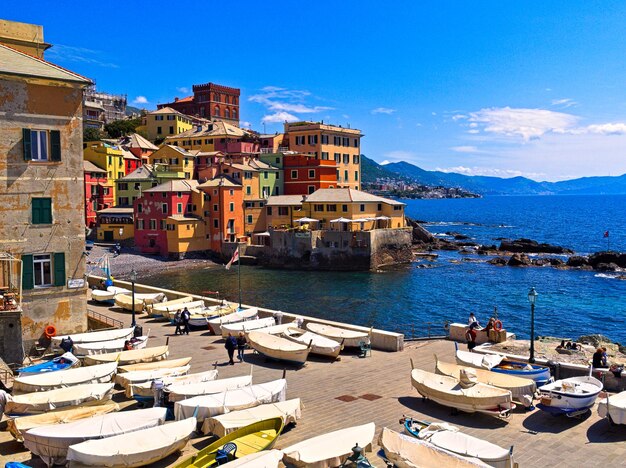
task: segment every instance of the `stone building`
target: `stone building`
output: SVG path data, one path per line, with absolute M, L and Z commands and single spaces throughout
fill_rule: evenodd
M 0 36 L 0 197 L 2 250 L 22 261 L 21 309 L 11 317 L 0 311 L 1 356 L 11 362 L 19 362 L 35 341 L 42 337 L 45 327 L 53 325 L 58 333 L 72 333 L 85 331 L 87 327 L 85 274 L 85 238 L 82 139 L 82 110 L 83 92 L 90 80 L 46 61 L 43 57 L 43 32 L 40 26 L 16 23 L 14 29 L 21 33 L 20 50 L 13 48 L 14 43 L 3 38 L 11 33 L 11 23 L 3 21 Z

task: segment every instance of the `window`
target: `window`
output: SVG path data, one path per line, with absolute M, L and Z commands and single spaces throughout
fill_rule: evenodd
M 178 203 L 177 206 L 177 212 L 178 214 L 182 213 L 183 207 L 182 209 L 183 205 L 182 203 Z
M 309 185 L 308 188 L 308 194 L 311 194 L 315 192 L 315 186 L 313 185 Z
M 256 205 L 255 204 L 254 202 L 245 202 L 245 208 L 252 208 Z
M 163 203 L 162 206 L 162 213 L 164 214 L 168 214 L 168 205 L 167 203 Z
M 234 189 L 230 189 L 229 191 L 229 195 L 232 196 L 234 196 Z
M 188 158 L 184 158 L 184 166 L 188 166 L 189 164 L 189 160 Z
M 170 126 L 169 129 L 169 134 L 173 134 L 174 132 L 174 126 Z
M 144 228 L 144 221 L 143 219 L 139 219 L 137 222 L 137 230 L 143 230 Z
M 353 141 L 353 147 L 357 148 L 358 146 L 359 141 L 358 138 L 355 138 Z
M 359 164 L 360 162 L 360 156 L 358 155 L 353 155 L 353 164 Z
M 229 204 L 229 211 L 234 212 L 234 204 L 235 203 L 231 202 Z
M 217 212 L 218 210 L 219 212 L 218 205 L 219 204 L 214 204 L 213 207 L 213 211 Z
M 335 212 L 337 211 L 336 206 L 335 204 L 327 204 L 326 207 L 326 211 L 331 212 Z
M 354 173 L 354 177 L 355 181 L 358 181 L 359 179 L 359 175 L 358 171 L 355 171 Z
M 308 144 L 313 146 L 314 144 L 315 146 L 318 142 L 318 136 L 316 135 L 309 135 L 308 138 Z
M 278 207 L 278 215 L 282 216 L 286 216 L 289 214 L 288 211 L 288 207 Z
M 54 130 L 50 131 L 44 130 L 39 130 L 23 129 L 23 156 L 25 161 L 61 161 L 60 131 Z
M 126 183 L 118 183 L 118 190 L 122 191 L 123 190 L 128 190 L 128 184 Z
M 129 204 L 129 198 L 127 197 L 118 197 L 118 205 L 123 206 L 128 206 Z
M 264 179 L 268 179 L 268 171 L 264 171 L 263 176 L 264 174 Z
M 251 215 L 247 215 L 246 218 L 246 222 L 249 224 L 253 223 L 253 216 Z
M 365 204 L 360 204 L 360 211 L 363 212 L 365 211 Z
M 339 163 L 341 160 L 341 154 L 339 153 L 334 153 L 334 158 L 335 162 Z
M 267 214 L 268 216 L 272 216 L 272 207 L 268 206 L 267 209 Z
M 379 203 L 377 205 L 377 211 L 381 211 L 382 209 L 382 205 L 383 204 Z
M 193 210 L 193 205 L 190 203 L 188 203 L 186 207 L 186 212 L 189 213 L 195 210 Z
M 158 126 L 157 129 L 157 134 L 160 134 L 158 135 L 162 134 L 162 127 Z
M 393 209 L 395 210 L 393 211 L 400 211 L 404 208 L 400 205 L 394 205 Z
M 294 179 L 298 179 L 298 171 L 296 170 L 291 170 L 291 178 Z
M 324 160 L 328 160 L 329 158 L 329 153 L 327 152 L 322 152 L 321 155 L 321 159 Z
M 348 210 L 348 206 L 347 204 L 343 204 L 342 206 L 342 210 L 343 212 L 347 212 Z
M 313 169 L 309 169 L 308 174 L 309 179 L 314 179 L 315 177 L 315 170 Z
M 155 118 L 155 120 L 160 121 L 164 120 L 163 119 L 163 115 L 156 115 Z
M 166 220 L 160 220 L 159 225 L 160 223 L 160 230 L 166 230 Z
M 97 196 L 99 191 L 99 186 L 97 185 L 92 185 L 91 188 L 91 196 Z
M 52 224 L 51 198 L 32 198 L 32 224 Z
M 348 175 L 348 170 L 345 170 L 344 173 L 344 181 L 347 182 L 349 178 Z
M 179 163 L 179 162 L 178 158 L 170 158 L 170 160 L 169 160 L 171 165 L 178 165 Z
M 33 267 L 34 287 L 45 287 L 52 286 L 52 260 L 50 254 L 45 254 L 41 255 L 33 255 Z
M 341 137 L 335 136 L 333 138 L 333 144 L 336 146 L 341 146 Z
M 328 144 L 329 142 L 329 136 L 327 135 L 321 135 L 321 143 L 324 144 Z
M 347 146 L 346 147 L 350 146 L 349 138 L 345 137 L 343 137 L 342 140 L 343 146 Z
M 245 171 L 244 174 L 244 178 L 247 179 L 252 179 L 252 172 L 248 171 Z
M 349 164 L 350 162 L 350 155 L 348 154 L 343 154 L 343 164 Z
M 323 212 L 324 210 L 324 205 L 322 204 L 314 204 L 314 211 L 319 212 Z
M 156 219 L 150 219 L 149 222 L 149 229 L 152 230 L 156 230 L 157 222 L 156 224 Z
M 298 145 L 304 145 L 305 143 L 305 136 L 296 136 L 295 139 L 295 144 Z
M 276 172 L 276 180 L 279 180 L 280 178 L 280 172 Z
M 142 205 L 140 202 L 137 206 L 137 211 L 138 213 L 142 213 Z
M 251 195 L 251 186 L 246 186 L 246 193 L 247 195 Z
M 268 187 L 262 187 L 262 197 L 265 198 L 269 197 L 270 193 L 270 188 Z
M 234 109 L 232 111 L 232 117 L 233 119 L 237 119 L 237 111 L 238 110 Z

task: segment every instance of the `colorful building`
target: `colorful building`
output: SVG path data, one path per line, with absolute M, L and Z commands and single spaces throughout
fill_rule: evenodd
M 133 207 L 111 207 L 97 211 L 97 240 L 107 242 L 122 241 L 134 238 Z
M 108 142 L 125 150 L 128 151 L 141 160 L 140 163 L 147 162 L 147 157 L 155 151 L 158 150 L 158 147 L 137 133 L 134 133 L 115 140 L 105 140 L 103 141 Z
M 169 171 L 165 165 L 158 165 L 156 168 L 149 164 L 145 164 L 126 176 L 116 181 L 117 205 L 122 207 L 133 206 L 135 200 L 141 196 L 145 190 L 155 187 L 170 180 L 180 179 L 184 179 L 184 173 Z
M 180 173 L 179 178 L 191 179 L 195 178 L 195 161 L 198 151 L 188 151 L 180 147 L 167 144 L 160 147 L 158 150 L 147 156 L 148 162 L 154 167 L 160 167 L 170 172 Z
M 96 227 L 96 212 L 114 205 L 112 190 L 107 178 L 107 172 L 89 161 L 83 160 L 84 175 L 85 205 L 85 225 L 92 229 Z
M 311 194 L 321 188 L 335 188 L 338 186 L 337 179 L 337 163 L 333 160 L 320 160 L 311 155 L 295 154 L 287 154 L 283 156 L 284 189 L 283 193 L 286 195 L 306 195 Z
M 243 194 L 242 185 L 225 174 L 221 174 L 198 186 L 198 189 L 205 193 L 205 209 L 203 214 L 207 225 L 208 242 L 207 249 L 218 253 L 222 253 L 223 243 L 237 242 L 244 237 L 243 212 Z
M 193 85 L 193 96 L 186 97 L 181 99 L 175 98 L 173 102 L 157 105 L 158 109 L 161 109 L 169 107 L 187 115 L 210 119 L 218 119 L 223 120 L 238 127 L 240 118 L 239 109 L 240 89 L 228 87 L 212 83 Z
M 257 135 L 253 132 L 249 131 L 219 120 L 212 121 L 195 125 L 188 131 L 166 138 L 165 142 L 168 144 L 178 146 L 188 150 L 199 150 L 205 152 L 220 151 L 228 153 L 254 153 L 259 151 L 260 145 Z
M 302 195 L 280 195 L 269 197 L 266 202 L 265 214 L 266 224 L 266 230 L 279 229 L 288 229 L 298 225 L 297 220 L 309 216 L 303 209 L 302 202 L 306 197 Z
M 84 332 L 87 328 L 87 288 L 84 280 L 85 268 L 85 217 L 82 142 L 82 105 L 84 88 L 92 83 L 86 78 L 46 61 L 42 54 L 49 45 L 43 41 L 43 30 L 41 26 L 1 21 L 0 26 L 0 97 L 0 168 L 4 181 L 0 189 L 0 234 L 3 257 L 21 260 L 21 271 L 10 277 L 3 277 L 4 294 L 14 294 L 18 307 L 0 314 L 0 355 L 6 362 L 21 363 L 25 354 L 43 334 L 47 326 L 53 325 L 59 334 Z
M 102 141 L 83 142 L 84 160 L 89 161 L 106 171 L 107 179 L 114 201 L 116 198 L 115 181 L 125 176 L 126 171 L 123 151 L 118 147 Z
M 320 160 L 334 160 L 337 164 L 337 181 L 338 187 L 355 189 L 359 190 L 361 186 L 360 151 L 360 140 L 362 136 L 360 130 L 325 124 L 321 122 L 295 122 L 284 124 L 286 139 L 290 150 L 311 155 Z
M 146 114 L 145 119 L 145 129 L 148 139 L 152 141 L 162 140 L 169 136 L 181 134 L 192 128 L 194 119 L 170 107 L 164 107 Z

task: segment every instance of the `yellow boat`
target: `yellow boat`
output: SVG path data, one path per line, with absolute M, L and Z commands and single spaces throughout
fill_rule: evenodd
M 241 458 L 248 455 L 272 448 L 277 440 L 284 426 L 283 417 L 276 417 L 254 423 L 236 430 L 219 439 L 195 454 L 186 458 L 176 465 L 175 468 L 185 468 L 189 467 L 202 468 L 207 468 L 216 463 L 216 457 L 219 451 L 226 443 L 232 443 L 236 445 L 236 450 L 229 453 L 229 461 L 235 459 Z

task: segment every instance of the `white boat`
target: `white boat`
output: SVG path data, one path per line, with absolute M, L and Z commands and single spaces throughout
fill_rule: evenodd
M 227 337 L 229 333 L 236 337 L 240 332 L 245 332 L 270 327 L 276 325 L 275 320 L 273 317 L 260 318 L 262 319 L 249 320 L 235 323 L 225 324 L 221 324 L 221 333 L 223 338 Z
M 285 426 L 296 421 L 301 418 L 301 411 L 303 407 L 300 398 L 296 398 L 282 402 L 265 404 L 251 408 L 230 412 L 205 419 L 202 427 L 202 431 L 205 435 L 212 434 L 221 438 L 237 429 L 259 421 L 276 417 L 282 417 Z
M 138 384 L 164 378 L 185 375 L 190 370 L 190 365 L 180 366 L 182 367 L 156 369 L 141 371 L 132 371 L 118 374 L 115 379 L 116 383 L 124 388 L 128 388 L 129 385 Z
M 123 351 L 126 343 L 129 339 L 116 339 L 118 340 L 105 341 L 93 343 L 74 344 L 72 351 L 78 356 L 101 354 L 115 353 Z M 142 349 L 146 347 L 148 340 L 148 336 L 141 336 L 133 339 L 133 349 Z
M 414 437 L 402 434 L 385 427 L 381 433 L 379 440 L 379 445 L 383 450 L 386 458 L 397 468 L 435 467 L 448 468 L 486 468 L 490 466 L 476 458 L 464 457 L 447 451 L 427 442 L 418 439 Z
M 93 301 L 100 302 L 108 302 L 112 303 L 114 300 L 116 295 L 121 294 L 128 294 L 132 292 L 127 289 L 119 287 L 113 286 L 108 286 L 107 290 L 103 290 L 93 289 L 91 292 L 91 297 Z
M 196 418 L 190 418 L 183 420 L 113 436 L 105 439 L 90 440 L 69 446 L 67 457 L 70 466 L 93 466 L 121 468 L 128 468 L 149 465 L 165 458 L 171 454 L 181 450 L 185 447 L 196 427 Z
M 347 347 L 359 347 L 361 343 L 369 344 L 370 342 L 371 328 L 369 332 L 364 332 L 346 329 L 323 324 L 311 322 L 306 324 L 306 329 L 312 332 L 340 343 Z
M 310 353 L 324 356 L 336 359 L 343 348 L 342 344 L 336 341 L 309 331 L 294 327 L 290 327 L 284 331 L 282 336 L 289 340 L 308 345 L 310 344 Z
M 58 347 L 64 338 L 71 338 L 74 344 L 90 343 L 108 341 L 122 339 L 128 339 L 132 337 L 134 332 L 134 327 L 130 327 L 132 328 L 117 329 L 76 334 L 64 335 L 52 337 L 52 343 Z
M 24 445 L 32 454 L 40 457 L 48 466 L 65 463 L 68 449 L 72 445 L 93 439 L 101 439 L 157 426 L 164 424 L 167 408 L 150 408 L 146 409 L 120 412 L 96 416 L 66 424 L 59 424 L 40 427 L 32 429 L 24 433 Z M 110 454 L 115 453 L 112 445 L 109 449 Z
M 162 381 L 164 390 L 168 392 L 171 385 L 188 385 L 216 380 L 218 376 L 218 370 L 211 370 L 206 372 L 174 376 L 170 376 L 159 378 Z M 133 383 L 126 386 L 126 391 L 125 393 L 128 398 L 145 399 L 152 399 L 153 395 L 152 386 L 153 379 L 142 383 Z
M 245 320 L 251 320 L 255 319 L 258 315 L 258 308 L 250 308 L 241 311 L 237 311 L 230 313 L 226 315 L 207 320 L 208 325 L 212 332 L 216 335 L 221 335 L 221 325 L 231 324 L 244 321 Z
M 552 414 L 564 414 L 570 417 L 577 417 L 582 415 L 592 408 L 599 394 L 603 388 L 602 382 L 595 378 L 590 376 L 585 376 L 581 377 L 573 377 L 555 381 L 539 388 L 541 400 L 537 407 L 542 410 Z
M 626 424 L 626 390 L 618 394 L 610 396 L 607 393 L 607 397 L 599 401 L 598 406 L 598 413 L 600 417 L 608 419 L 611 424 Z
M 87 402 L 96 401 L 105 401 L 111 399 L 114 384 L 110 383 L 102 384 L 85 384 L 64 388 L 41 392 L 29 393 L 15 396 L 5 405 L 5 413 L 10 415 L 31 414 L 35 414 L 69 406 L 77 406 Z
M 116 373 L 117 363 L 113 362 L 89 367 L 82 367 L 56 372 L 31 375 L 22 377 L 18 377 L 14 380 L 13 389 L 13 395 L 17 395 L 26 393 L 46 391 L 83 384 L 107 383 L 111 381 Z
M 118 366 L 153 362 L 167 359 L 169 353 L 167 344 L 166 346 L 161 346 L 110 353 L 103 354 L 89 355 L 84 358 L 84 363 L 88 366 L 108 362 L 117 362 Z
M 477 382 L 472 382 L 470 377 L 466 380 L 432 373 L 414 368 L 411 372 L 412 386 L 425 398 L 455 409 L 470 413 L 479 412 L 504 418 L 510 416 L 510 411 L 516 407 L 512 401 L 512 395 L 510 391 Z
M 118 373 L 130 372 L 134 371 L 145 370 L 149 370 L 180 367 L 185 366 L 189 364 L 192 358 L 190 357 L 185 357 L 176 359 L 164 360 L 146 363 L 142 363 L 119 366 L 118 369 Z
M 165 294 L 161 293 L 134 293 L 135 313 L 141 313 L 148 305 L 167 301 Z M 131 311 L 133 307 L 133 294 L 119 294 L 115 296 L 115 305 L 124 310 Z
M 177 312 L 182 312 L 186 308 L 192 314 L 198 314 L 202 313 L 205 309 L 204 301 L 199 300 L 182 304 L 179 304 L 171 306 L 162 307 L 161 305 L 153 306 L 151 313 L 153 317 L 161 317 L 165 320 L 173 320 L 175 317 Z
M 200 422 L 209 417 L 232 411 L 240 410 L 257 406 L 263 404 L 281 402 L 286 400 L 286 379 L 280 379 L 273 381 L 261 384 L 252 385 L 216 394 L 203 395 L 179 401 L 174 404 L 174 415 L 177 420 L 184 419 L 195 415 L 198 421 Z
M 502 373 L 491 372 L 485 369 L 472 368 L 478 380 L 478 382 L 511 391 L 514 402 L 519 402 L 524 405 L 527 409 L 531 409 L 533 405 L 533 399 L 537 391 L 537 387 L 535 383 L 532 379 L 528 379 Z M 442 362 L 435 356 L 435 373 L 461 379 L 461 371 L 466 368 L 455 364 Z
M 352 448 L 357 444 L 365 451 L 371 451 L 375 430 L 374 422 L 362 425 L 347 428 L 328 433 L 308 439 L 283 449 L 283 462 L 288 465 L 292 465 L 296 467 L 319 468 L 336 467 L 342 464 L 352 452 Z
M 23 441 L 23 433 L 33 428 L 43 426 L 55 424 L 65 424 L 98 415 L 119 411 L 119 405 L 113 401 L 108 401 L 103 404 L 95 405 L 88 405 L 67 409 L 65 408 L 34 415 L 11 418 L 7 419 L 7 427 L 15 439 L 19 441 Z
M 155 317 L 158 316 L 162 316 L 164 312 L 182 310 L 186 307 L 191 307 L 188 305 L 194 303 L 193 298 L 189 296 L 185 296 L 177 299 L 171 300 L 165 302 L 161 302 L 153 304 L 147 306 L 148 315 Z M 202 301 L 197 301 L 203 306 L 204 302 Z
M 247 339 L 250 346 L 258 352 L 266 357 L 291 363 L 300 366 L 305 364 L 310 350 L 310 346 L 302 344 L 277 336 L 266 333 L 262 331 L 251 331 L 247 333 Z
M 273 335 L 280 335 L 284 334 L 287 329 L 291 328 L 296 326 L 296 322 L 294 321 L 292 322 L 274 325 L 267 327 L 262 328 L 254 331 L 262 332 L 263 333 Z
M 216 394 L 231 390 L 252 385 L 252 373 L 249 375 L 243 376 L 189 384 L 173 384 L 168 387 L 170 402 L 175 402 L 203 395 Z
M 283 457 L 283 453 L 281 450 L 274 449 L 253 453 L 236 459 L 221 466 L 229 468 L 278 468 Z

